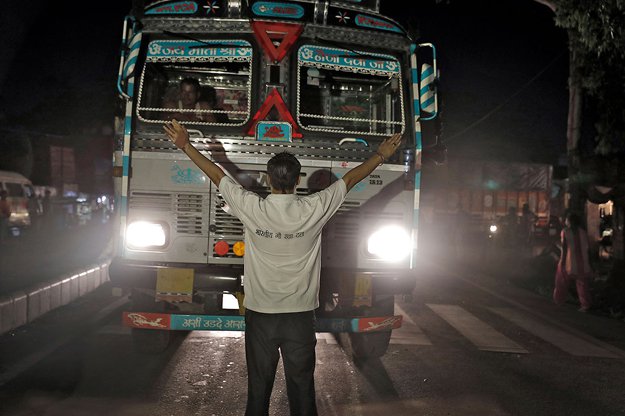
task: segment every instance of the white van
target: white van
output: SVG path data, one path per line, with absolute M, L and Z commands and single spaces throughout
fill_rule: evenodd
M 11 215 L 9 219 L 9 227 L 14 234 L 19 234 L 20 229 L 31 226 L 31 221 L 28 209 L 28 202 L 30 198 L 34 197 L 34 190 L 31 181 L 19 173 L 7 171 L 0 171 L 0 189 L 6 190 L 8 194 L 8 200 L 11 207 Z

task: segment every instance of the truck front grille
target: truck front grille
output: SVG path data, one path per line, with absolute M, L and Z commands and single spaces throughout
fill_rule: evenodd
M 324 231 L 334 239 L 356 241 L 362 238 L 362 226 L 368 227 L 372 224 L 381 223 L 404 223 L 404 217 L 403 213 L 364 211 L 359 201 L 345 201 L 333 219 L 329 222 Z
M 360 202 L 356 201 L 345 201 L 341 206 L 334 217 L 326 227 L 326 231 L 331 235 L 333 239 L 350 240 L 355 240 L 359 237 L 361 211 L 360 210 Z
M 176 230 L 178 234 L 195 235 L 208 235 L 207 223 L 203 219 L 205 212 L 205 207 L 207 204 L 204 195 L 200 194 L 182 194 L 177 194 L 175 211 L 176 213 Z
M 171 211 L 172 207 L 172 195 L 169 193 L 145 192 L 141 191 L 135 191 L 130 193 L 129 202 L 129 207 L 131 210 L 148 211 Z
M 326 160 L 330 159 L 356 161 L 363 161 L 372 155 L 372 149 L 363 147 L 360 143 L 339 145 L 333 142 L 321 142 L 311 146 L 311 143 L 277 143 L 242 140 L 228 137 L 212 138 L 201 138 L 191 137 L 192 145 L 202 152 L 218 151 L 224 147 L 228 148 L 228 157 L 239 156 L 260 155 L 264 156 L 288 151 L 301 159 Z M 142 132 L 133 137 L 130 148 L 134 151 L 157 152 L 179 152 L 167 137 L 162 134 Z
M 208 235 L 208 227 L 207 222 L 202 219 L 208 217 L 208 196 L 201 194 L 181 193 L 177 194 L 140 191 L 132 191 L 129 200 L 129 208 L 131 212 L 139 213 L 137 216 L 140 217 L 140 213 L 159 212 L 160 213 L 174 213 L 174 228 L 177 234 L 188 235 Z
M 225 204 L 221 194 L 217 194 L 217 198 L 213 208 L 215 214 L 211 217 L 215 220 L 213 222 L 214 228 L 213 233 L 218 237 L 236 240 L 242 240 L 244 233 L 244 227 L 238 218 L 224 211 L 223 207 Z

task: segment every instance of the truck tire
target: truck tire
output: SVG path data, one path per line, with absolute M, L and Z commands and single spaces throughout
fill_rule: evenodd
M 352 355 L 355 360 L 364 360 L 374 358 L 378 358 L 382 356 L 386 353 L 390 340 L 392 331 L 379 331 L 381 332 L 363 333 L 349 333 Z M 373 306 L 369 310 L 366 315 L 369 316 L 390 316 L 394 314 L 394 296 L 389 296 L 384 298 L 377 300 Z

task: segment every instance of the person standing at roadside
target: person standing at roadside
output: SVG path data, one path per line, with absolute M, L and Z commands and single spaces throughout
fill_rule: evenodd
M 561 240 L 562 244 L 561 255 L 557 267 L 553 297 L 554 301 L 558 306 L 565 302 L 569 287 L 573 280 L 575 280 L 577 292 L 581 306 L 578 311 L 584 312 L 588 311 L 592 305 L 590 290 L 590 282 L 592 275 L 592 269 L 589 260 L 589 245 L 586 230 L 582 227 L 580 217 L 574 213 L 570 213 L 566 216 L 565 227 L 561 233 Z
M 502 234 L 504 246 L 509 248 L 511 247 L 515 247 L 517 242 L 519 223 L 516 207 L 508 207 L 508 213 L 502 219 Z
M 525 203 L 522 207 L 522 211 L 521 216 L 519 221 L 520 243 L 525 247 L 531 247 L 534 232 L 535 224 L 538 218 L 529 208 L 529 204 Z
M 393 155 L 401 143 L 401 134 L 396 134 L 383 141 L 375 154 L 325 189 L 307 196 L 295 195 L 296 187 L 299 183 L 301 165 L 295 156 L 287 152 L 276 154 L 267 162 L 267 173 L 271 194 L 264 199 L 255 193 L 246 190 L 227 175 L 220 167 L 204 156 L 190 143 L 188 131 L 174 119 L 171 124 L 166 124 L 164 128 L 171 141 L 189 157 L 210 179 L 219 189 L 229 212 L 239 218 L 245 227 L 246 241 L 246 254 L 244 258 L 245 278 L 245 342 L 248 377 L 248 394 L 245 416 L 265 416 L 269 414 L 269 404 L 279 360 L 282 356 L 291 416 L 317 416 L 314 380 L 316 338 L 314 324 L 314 311 L 319 305 L 319 288 L 321 265 L 321 234 L 323 226 L 341 206 L 348 191 Z
M 43 197 L 40 202 L 41 206 L 41 227 L 39 227 L 45 231 L 49 231 L 52 227 L 52 223 L 53 221 L 52 214 L 51 191 L 48 189 L 46 189 Z
M 40 217 L 42 210 L 38 196 L 34 193 L 28 197 L 27 207 L 31 224 L 31 228 L 36 232 L 38 232 L 40 228 Z

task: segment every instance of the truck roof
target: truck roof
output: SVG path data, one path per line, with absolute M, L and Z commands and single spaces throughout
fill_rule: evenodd
M 180 26 L 184 26 L 184 21 L 193 20 L 196 28 L 201 28 L 200 22 L 214 20 L 223 22 L 227 20 L 258 20 L 331 27 L 404 36 L 408 34 L 402 26 L 393 20 L 379 13 L 380 0 L 358 0 L 330 1 L 294 0 L 277 2 L 254 0 L 214 0 L 210 1 L 190 0 L 183 1 L 177 0 L 161 0 L 157 1 L 134 2 L 136 5 L 132 12 L 137 17 L 143 20 L 152 20 L 175 19 Z

